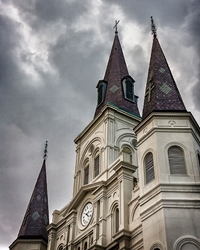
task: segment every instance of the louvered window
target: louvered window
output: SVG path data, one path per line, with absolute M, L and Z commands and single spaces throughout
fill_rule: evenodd
M 99 174 L 99 154 L 94 160 L 94 177 L 98 176 Z
M 103 94 L 103 85 L 101 85 L 98 89 L 98 105 L 102 102 Z
M 97 106 L 103 103 L 105 96 L 107 84 L 105 81 L 101 80 L 101 82 L 100 80 L 97 86 L 98 90 L 97 105 Z
M 169 164 L 170 168 L 170 174 L 186 174 L 186 168 L 185 163 L 183 150 L 179 147 L 177 146 L 173 146 L 168 149 Z
M 133 79 L 129 76 L 127 77 L 125 77 L 122 81 L 123 90 L 125 99 L 127 99 L 133 102 L 135 102 L 134 89 L 134 81 L 135 83 L 134 79 Z
M 126 80 L 126 95 L 127 99 L 133 100 L 133 89 L 132 82 L 130 80 Z
M 154 171 L 153 155 L 152 153 L 148 153 L 145 158 L 145 162 L 146 178 L 146 184 L 153 180 L 155 178 Z
M 88 184 L 89 180 L 89 165 L 87 165 L 84 170 L 84 185 Z

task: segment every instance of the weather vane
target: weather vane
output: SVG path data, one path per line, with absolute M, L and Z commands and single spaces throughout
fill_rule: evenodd
M 45 146 L 43 158 L 45 161 L 47 158 L 47 153 L 48 141 L 46 141 Z
M 152 35 L 155 37 L 157 37 L 157 31 L 156 27 L 154 23 L 153 17 L 151 15 L 151 27 Z
M 115 29 L 115 33 L 117 34 L 118 33 L 117 28 L 117 26 L 120 21 L 120 20 L 117 21 L 116 19 L 114 27 L 112 28 Z

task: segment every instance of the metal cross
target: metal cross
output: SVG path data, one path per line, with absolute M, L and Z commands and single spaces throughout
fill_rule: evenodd
M 43 159 L 46 160 L 47 158 L 47 153 L 48 141 L 46 141 L 44 152 L 44 154 Z
M 157 31 L 152 15 L 151 18 L 151 27 L 152 35 L 155 37 L 157 37 Z
M 114 27 L 112 28 L 115 29 L 115 33 L 117 34 L 118 33 L 117 28 L 117 26 L 120 21 L 120 20 L 117 21 L 116 19 Z
M 151 78 L 149 82 L 149 87 L 148 85 L 147 91 L 145 95 L 146 97 L 148 94 L 148 102 L 150 102 L 151 98 L 151 92 L 155 86 L 154 84 L 153 86 L 153 79 Z

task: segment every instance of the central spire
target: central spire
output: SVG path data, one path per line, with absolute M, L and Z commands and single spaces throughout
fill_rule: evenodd
M 95 116 L 98 115 L 104 106 L 109 103 L 110 104 L 116 106 L 120 109 L 124 110 L 137 116 L 139 116 L 139 113 L 137 105 L 137 99 L 138 97 L 134 95 L 134 79 L 129 75 L 126 63 L 118 36 L 117 25 L 119 21 L 116 21 L 115 27 L 115 34 L 113 43 L 110 55 L 105 74 L 104 79 L 100 81 L 97 86 L 98 92 L 98 102 L 95 114 Z

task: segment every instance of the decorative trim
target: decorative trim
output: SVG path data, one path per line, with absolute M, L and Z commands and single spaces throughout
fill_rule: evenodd
M 173 249 L 174 250 L 181 250 L 184 245 L 188 243 L 197 247 L 197 249 L 200 249 L 200 239 L 197 238 L 193 236 L 188 235 L 184 235 L 186 236 L 183 236 L 177 239 L 174 244 Z
M 155 250 L 153 249 L 159 248 L 161 250 L 165 250 L 166 249 L 163 243 L 159 241 L 155 241 L 157 242 L 154 242 L 151 248 L 149 249 L 151 250 Z

